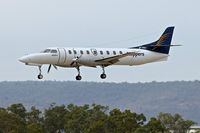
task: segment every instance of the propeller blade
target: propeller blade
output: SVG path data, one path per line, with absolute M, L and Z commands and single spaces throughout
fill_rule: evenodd
M 57 70 L 58 69 L 56 65 L 53 65 L 53 67 Z
M 70 66 L 74 65 L 75 62 L 73 61 L 70 65 Z
M 48 68 L 48 71 L 47 71 L 49 74 L 51 67 L 51 63 Z

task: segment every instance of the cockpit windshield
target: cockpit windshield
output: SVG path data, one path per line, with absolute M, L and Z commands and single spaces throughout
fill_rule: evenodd
M 49 49 L 45 49 L 45 50 L 40 53 L 50 53 L 51 50 Z
M 40 53 L 57 53 L 57 50 L 55 49 L 45 49 L 45 50 Z

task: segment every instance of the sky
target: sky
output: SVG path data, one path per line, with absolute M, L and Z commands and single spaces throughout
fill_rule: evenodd
M 18 58 L 29 53 L 39 52 L 48 47 L 107 47 L 111 48 L 120 47 L 124 48 L 139 45 L 157 40 L 167 26 L 175 26 L 175 30 L 172 44 L 179 44 L 184 45 L 181 47 L 173 47 L 170 52 L 170 56 L 167 62 L 161 62 L 132 67 L 128 66 L 111 66 L 106 68 L 107 80 L 100 79 L 99 76 L 102 72 L 101 68 L 90 68 L 82 67 L 81 70 L 83 81 L 105 82 L 149 82 L 153 81 L 200 80 L 200 45 L 199 41 L 200 29 L 200 15 L 199 0 L 137 0 L 50 0 L 0 0 L 0 44 L 1 48 L 0 57 L 1 62 L 0 69 L 0 81 L 16 81 L 37 80 L 38 71 L 37 67 L 26 66 L 18 61 Z M 59 68 L 59 71 L 52 69 L 49 75 L 47 72 L 48 66 L 43 66 L 42 71 L 44 76 L 44 80 L 74 81 L 77 74 L 76 68 Z

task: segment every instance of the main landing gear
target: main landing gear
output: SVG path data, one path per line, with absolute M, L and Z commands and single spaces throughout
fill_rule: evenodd
M 81 80 L 82 78 L 80 74 L 80 67 L 78 65 L 76 68 L 78 72 L 78 75 L 76 76 L 76 80 Z
M 76 77 L 76 80 L 81 80 L 82 78 L 80 74 L 80 66 L 78 66 L 76 67 L 78 74 Z M 102 66 L 101 65 L 103 72 L 100 76 L 101 79 L 105 79 L 107 77 L 105 73 L 105 69 L 104 68 L 106 67 Z
M 41 73 L 41 66 L 39 66 L 39 72 L 38 79 L 43 79 L 43 75 Z
M 106 77 L 104 66 L 102 66 L 103 73 L 100 75 L 101 79 L 105 79 Z

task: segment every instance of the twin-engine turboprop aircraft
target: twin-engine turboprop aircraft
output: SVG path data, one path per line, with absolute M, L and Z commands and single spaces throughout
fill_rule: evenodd
M 38 79 L 42 79 L 43 77 L 41 70 L 42 65 L 46 65 L 47 64 L 49 65 L 48 72 L 49 73 L 52 66 L 53 66 L 56 70 L 58 66 L 61 67 L 72 67 L 77 69 L 78 73 L 77 77 L 76 75 L 76 80 L 81 80 L 82 78 L 80 72 L 80 67 L 83 66 L 90 67 L 94 67 L 101 66 L 103 73 L 99 76 L 103 79 L 107 78 L 106 77 L 105 70 L 104 68 L 109 66 L 112 65 L 127 65 L 131 66 L 136 65 L 140 65 L 153 62 L 164 61 L 168 59 L 170 47 L 176 45 L 171 45 L 172 36 L 173 36 L 174 27 L 168 27 L 162 35 L 158 40 L 149 44 L 147 44 L 135 47 L 125 48 L 72 48 L 74 47 L 68 48 L 57 48 L 59 47 L 48 48 L 43 51 L 39 53 L 30 54 L 19 58 L 19 61 L 26 64 L 27 65 L 34 66 L 38 66 L 39 70 L 39 72 Z

